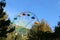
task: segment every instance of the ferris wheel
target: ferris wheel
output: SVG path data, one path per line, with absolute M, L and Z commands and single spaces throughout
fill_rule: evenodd
M 22 37 L 27 35 L 30 28 L 35 24 L 39 24 L 39 20 L 35 14 L 31 12 L 24 12 L 26 11 L 19 13 L 16 15 L 15 16 L 13 22 L 13 26 L 15 26 L 15 31 L 16 33 L 14 34 L 18 34 Z
M 38 24 L 37 23 L 39 22 L 39 20 L 35 14 L 31 12 L 24 12 L 26 11 L 19 13 L 14 17 L 14 19 L 13 23 L 16 25 L 21 26 L 27 28 L 31 28 L 34 23 Z M 37 21 L 38 22 L 36 22 L 36 21 Z

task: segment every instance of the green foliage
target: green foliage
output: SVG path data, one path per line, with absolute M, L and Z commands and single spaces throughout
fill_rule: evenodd
M 7 37 L 7 33 L 10 33 L 14 31 L 15 30 L 15 26 L 14 28 L 10 28 L 11 29 L 7 31 L 8 27 L 9 29 L 10 24 L 11 23 L 9 19 L 7 20 L 6 21 L 7 17 L 6 12 L 4 12 L 4 8 L 6 5 L 5 0 L 1 0 L 0 3 L 0 37 Z
M 55 40 L 56 36 L 55 33 L 53 33 L 49 25 L 43 20 L 42 21 L 39 25 L 35 25 L 35 23 L 30 30 L 28 34 L 28 40 Z
M 57 26 L 55 26 L 55 33 L 56 37 L 60 37 L 60 23 L 59 21 Z
M 51 33 L 51 31 L 48 31 L 44 32 L 41 30 L 39 30 L 39 27 L 44 27 L 42 25 L 38 27 L 38 24 L 37 26 L 35 25 L 31 28 L 28 34 L 28 40 L 57 40 L 55 39 L 60 40 L 60 23 L 59 21 L 57 26 L 55 26 L 55 32 Z M 35 30 L 36 29 L 38 30 Z M 46 29 L 45 28 L 45 30 L 46 30 Z

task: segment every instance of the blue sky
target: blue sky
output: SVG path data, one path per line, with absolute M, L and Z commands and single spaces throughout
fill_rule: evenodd
M 6 0 L 7 4 L 5 8 L 5 10 L 11 19 L 14 17 L 15 17 L 16 14 L 23 11 L 30 11 L 34 13 L 36 14 L 34 15 L 38 15 L 36 16 L 40 19 L 38 20 L 45 19 L 51 27 L 53 30 L 53 28 L 57 23 L 59 21 L 60 11 L 60 0 Z

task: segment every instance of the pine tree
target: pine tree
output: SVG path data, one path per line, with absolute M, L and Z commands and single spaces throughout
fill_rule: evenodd
M 55 26 L 55 33 L 56 37 L 60 37 L 60 21 L 59 21 L 57 26 Z
M 11 22 L 10 19 L 7 19 L 7 15 L 5 11 L 4 13 L 4 8 L 6 5 L 6 4 L 5 0 L 1 0 L 0 3 L 0 38 L 5 37 L 7 37 L 7 33 L 10 33 L 14 31 L 15 29 L 15 27 L 11 28 L 9 28 Z M 8 31 L 8 29 L 9 29 L 9 30 Z
M 47 38 L 48 38 L 50 33 L 52 33 L 52 29 L 51 31 L 50 26 L 47 25 L 49 24 L 44 23 L 46 22 L 42 20 L 41 24 L 40 22 L 39 25 L 35 24 L 33 25 L 28 34 L 28 40 L 47 40 Z

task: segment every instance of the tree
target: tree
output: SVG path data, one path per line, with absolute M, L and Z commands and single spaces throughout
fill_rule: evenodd
M 10 19 L 7 19 L 7 15 L 5 11 L 4 13 L 4 8 L 6 5 L 6 4 L 5 0 L 1 0 L 0 3 L 0 38 L 5 37 L 7 37 L 7 33 L 10 33 L 14 31 L 15 29 L 15 27 L 9 28 L 11 27 L 9 27 L 11 22 Z M 2 40 L 1 38 L 0 40 Z
M 55 33 L 56 37 L 60 37 L 60 23 L 59 21 L 57 26 L 55 26 Z
M 37 24 L 39 25 L 35 24 L 33 25 L 28 34 L 28 40 L 46 40 L 46 38 L 50 35 L 48 34 L 52 33 L 52 31 L 49 25 L 43 20 L 42 19 L 41 23 Z

